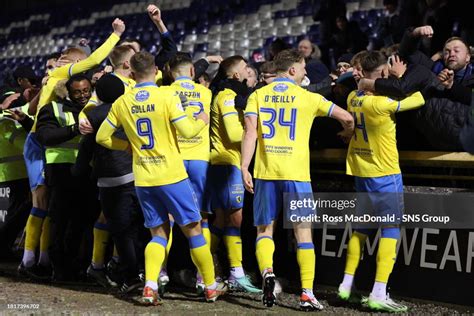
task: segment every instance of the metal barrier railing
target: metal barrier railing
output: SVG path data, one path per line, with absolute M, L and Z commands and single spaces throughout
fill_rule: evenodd
M 404 178 L 430 179 L 433 180 L 449 180 L 474 181 L 474 155 L 464 152 L 417 151 L 399 151 L 399 158 L 400 164 Z M 312 172 L 317 174 L 338 175 L 345 175 L 345 165 L 347 149 L 324 149 L 322 150 L 315 150 L 311 151 Z M 442 168 L 444 172 L 432 172 Z

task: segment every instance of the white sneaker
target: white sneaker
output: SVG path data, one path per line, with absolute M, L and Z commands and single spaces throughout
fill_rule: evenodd
M 299 304 L 301 309 L 305 311 L 312 311 L 321 310 L 324 308 L 322 304 L 314 297 L 314 294 L 312 297 L 303 292 L 300 297 L 300 302 Z
M 374 297 L 371 293 L 367 301 L 366 305 L 371 309 L 379 311 L 392 312 L 404 312 L 408 311 L 408 307 L 405 305 L 396 302 L 391 299 L 390 298 L 388 292 L 387 295 L 385 299 L 381 299 Z
M 162 269 L 160 272 L 160 274 L 158 280 L 158 294 L 161 296 L 163 296 L 166 291 L 166 287 L 169 282 L 169 277 L 166 270 Z

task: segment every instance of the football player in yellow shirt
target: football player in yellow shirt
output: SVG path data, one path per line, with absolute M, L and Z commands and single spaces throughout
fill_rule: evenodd
M 245 132 L 242 144 L 242 161 L 241 166 L 245 188 L 251 193 L 255 193 L 253 208 L 254 216 L 254 224 L 257 228 L 256 253 L 259 268 L 263 278 L 263 303 L 268 307 L 273 306 L 276 298 L 275 287 L 275 275 L 273 271 L 273 255 L 275 247 L 273 239 L 273 234 L 276 221 L 283 206 L 283 193 L 292 193 L 299 198 L 312 193 L 310 174 L 309 137 L 314 118 L 318 116 L 327 116 L 337 119 L 345 129 L 339 135 L 347 139 L 352 135 L 354 127 L 353 117 L 347 112 L 318 94 L 309 92 L 299 86 L 306 74 L 304 56 L 296 50 L 286 50 L 279 53 L 274 60 L 277 77 L 273 82 L 255 91 L 249 98 L 245 112 Z M 315 270 L 315 254 L 311 228 L 301 223 L 294 223 L 294 232 L 297 243 L 297 259 L 300 269 L 301 287 L 300 308 L 304 310 L 320 310 L 324 308 L 313 295 L 313 286 Z M 257 143 L 257 150 L 254 169 L 255 189 L 248 169 Z M 313 210 L 302 210 L 310 214 Z
M 183 110 L 180 99 L 170 87 L 157 87 L 154 80 L 157 71 L 153 56 L 145 51 L 134 55 L 131 60 L 132 74 L 137 83 L 134 89 L 121 97 L 114 103 L 106 119 L 101 126 L 96 137 L 98 143 L 110 149 L 129 150 L 133 155 L 133 169 L 137 194 L 144 214 L 145 226 L 151 230 L 152 238 L 145 250 L 145 265 L 146 281 L 142 299 L 145 304 L 157 305 L 162 302 L 158 294 L 158 276 L 164 259 L 170 227 L 168 213 L 172 215 L 188 239 L 191 250 L 191 256 L 204 280 L 206 301 L 214 301 L 227 290 L 226 284 L 215 282 L 214 268 L 210 249 L 202 233 L 200 222 L 201 218 L 193 189 L 186 173 L 185 167 L 179 151 L 176 134 L 177 129 L 182 136 L 190 138 L 196 136 L 208 122 L 208 116 L 204 112 L 197 114 L 196 119 L 190 119 Z M 112 136 L 116 129 L 122 126 L 130 143 Z
M 134 53 L 141 51 L 141 44 L 138 40 L 126 38 L 121 40 L 110 54 L 109 59 L 113 70 L 112 74 L 117 76 L 123 83 L 125 88 L 125 93 L 135 85 L 135 81 L 130 76 L 131 72 L 130 65 L 130 59 Z M 81 134 L 85 135 L 93 132 L 92 127 L 85 114 L 94 106 L 99 105 L 96 94 L 94 93 L 89 102 L 80 114 L 79 116 L 80 122 L 79 126 Z M 163 36 L 170 36 L 170 35 L 166 26 L 161 18 L 161 12 L 157 6 L 150 4 L 147 8 L 147 13 L 159 31 Z M 159 86 L 162 81 L 162 72 L 159 70 L 155 77 L 155 81 Z
M 252 293 L 260 293 L 260 289 L 253 286 L 245 274 L 242 265 L 242 241 L 240 233 L 244 195 L 240 165 L 240 148 L 243 131 L 243 112 L 237 105 L 249 91 L 246 83 L 250 70 L 242 56 L 232 56 L 223 60 L 218 71 L 225 79 L 220 85 L 220 90 L 214 98 L 211 108 L 211 125 L 210 129 L 211 151 L 210 159 L 211 163 L 209 175 L 212 195 L 211 200 L 212 208 L 215 213 L 215 219 L 210 227 L 211 233 L 211 249 L 215 252 L 221 236 L 224 235 L 224 242 L 226 246 L 230 265 L 229 285 L 231 289 L 242 290 Z
M 32 195 L 32 201 L 33 207 L 26 226 L 25 248 L 22 262 L 19 267 L 20 270 L 31 267 L 36 263 L 35 251 L 43 231 L 45 242 L 46 245 L 49 233 L 49 221 L 46 216 L 48 207 L 48 193 L 45 185 L 44 172 L 44 147 L 40 145 L 35 136 L 35 125 L 34 125 L 25 142 L 24 153 Z M 119 19 L 115 19 L 112 24 L 113 32 L 105 42 L 95 51 L 88 57 L 83 50 L 76 48 L 70 48 L 63 52 L 58 60 L 58 64 L 61 65 L 50 72 L 47 82 L 42 88 L 37 108 L 31 106 L 28 113 L 32 114 L 38 113 L 42 106 L 49 103 L 55 99 L 54 88 L 59 81 L 70 78 L 72 75 L 80 73 L 90 69 L 98 65 L 104 60 L 120 38 L 125 29 L 125 24 Z
M 357 192 L 368 192 L 374 211 L 376 215 L 395 214 L 395 218 L 400 217 L 403 209 L 403 183 L 398 158 L 398 152 L 396 144 L 396 128 L 395 113 L 418 108 L 424 105 L 424 100 L 421 93 L 417 92 L 400 101 L 362 91 L 352 91 L 348 98 L 348 110 L 353 115 L 355 122 L 355 132 L 350 142 L 346 163 L 347 174 L 355 176 L 355 186 Z M 386 290 L 386 286 L 396 260 L 396 246 L 400 236 L 399 222 L 390 223 L 384 223 L 381 227 L 381 236 L 376 261 L 376 273 L 374 285 L 371 293 L 366 303 L 371 309 L 389 312 L 407 312 L 407 307 L 390 299 Z M 344 278 L 339 288 L 339 297 L 345 300 L 350 298 L 355 274 L 368 233 L 366 229 L 356 228 L 348 243 L 347 254 Z M 360 63 L 364 78 L 373 79 L 382 78 L 382 74 L 386 72 L 387 61 L 384 55 L 377 51 L 371 51 L 362 56 Z
M 178 143 L 181 154 L 184 161 L 185 167 L 197 198 L 197 202 L 203 218 L 201 222 L 203 233 L 207 244 L 210 245 L 210 233 L 208 223 L 208 215 L 210 212 L 209 200 L 207 196 L 207 177 L 210 154 L 209 125 L 206 125 L 197 135 L 191 138 L 185 138 L 178 133 Z M 212 97 L 211 91 L 207 88 L 193 81 L 194 75 L 194 66 L 191 57 L 185 53 L 178 53 L 168 63 L 171 77 L 174 82 L 170 86 L 174 93 L 179 96 L 188 117 L 192 118 L 202 112 L 210 115 L 210 105 Z M 165 286 L 169 279 L 166 270 L 166 264 L 163 264 L 162 271 L 160 272 L 159 287 Z M 196 287 L 198 294 L 203 294 L 205 286 L 201 276 L 198 272 L 196 278 L 197 278 Z M 170 238 L 168 246 L 171 242 Z

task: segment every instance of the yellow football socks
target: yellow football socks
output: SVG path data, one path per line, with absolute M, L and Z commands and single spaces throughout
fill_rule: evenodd
M 165 253 L 167 244 L 167 241 L 164 237 L 154 236 L 150 242 L 147 245 L 145 249 L 145 276 L 147 285 L 152 287 L 153 291 L 158 289 L 157 282 L 161 267 L 165 257 Z
M 312 289 L 314 280 L 315 270 L 315 261 L 316 261 L 313 243 L 309 242 L 310 243 L 298 243 L 297 248 L 297 260 L 300 270 L 301 285 L 303 289 Z
M 193 236 L 188 239 L 192 261 L 194 263 L 203 279 L 203 281 L 207 287 L 208 287 L 214 284 L 215 280 L 214 266 L 212 257 L 209 246 L 208 246 L 204 237 L 201 233 L 200 235 Z
M 272 237 L 268 236 L 261 236 L 256 239 L 256 256 L 258 263 L 260 272 L 262 273 L 269 268 L 273 268 L 273 256 L 275 249 L 275 245 Z
M 347 249 L 347 253 L 345 269 L 346 274 L 354 275 L 358 267 L 365 241 L 367 240 L 367 235 L 361 233 L 356 231 L 354 231 L 349 241 Z
M 242 242 L 240 234 L 240 229 L 236 227 L 226 227 L 224 234 L 224 242 L 226 246 L 229 260 L 230 267 L 242 267 Z

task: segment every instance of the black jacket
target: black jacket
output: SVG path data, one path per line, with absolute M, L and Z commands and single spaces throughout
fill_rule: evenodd
M 410 27 L 405 33 L 402 39 L 399 50 L 400 56 L 410 64 L 415 64 L 423 66 L 432 71 L 436 75 L 445 67 L 442 61 L 437 61 L 435 62 L 429 57 L 418 50 L 419 42 L 419 38 L 411 36 L 412 29 Z M 470 87 L 474 82 L 473 66 L 469 63 L 465 71 L 459 71 L 455 74 L 454 83 L 451 89 L 446 89 L 442 97 L 451 99 L 451 100 L 469 105 L 471 101 L 471 89 Z
M 94 178 L 109 177 L 117 177 L 132 173 L 132 156 L 128 153 L 124 151 L 112 150 L 106 148 L 96 143 L 95 140 L 98 129 L 107 116 L 112 104 L 103 104 L 94 108 L 86 114 L 94 130 L 94 133 L 87 135 L 82 138 L 76 163 L 73 168 L 74 175 L 86 175 L 89 173 L 91 160 L 93 160 L 93 167 L 92 174 Z M 120 129 L 113 135 L 119 138 L 127 140 L 124 130 Z
M 395 99 L 401 99 L 419 90 L 423 95 L 426 101 L 425 106 L 420 109 L 397 114 L 397 138 L 399 148 L 411 150 L 460 150 L 460 143 L 458 139 L 461 128 L 466 121 L 467 107 L 463 102 L 457 102 L 450 98 L 450 90 L 444 89 L 437 77 L 430 69 L 418 64 L 409 64 L 407 70 L 402 78 L 398 79 L 394 78 L 378 79 L 375 82 L 375 91 L 381 95 L 386 95 Z
M 36 132 L 37 140 L 44 146 L 52 146 L 60 144 L 70 140 L 79 135 L 78 123 L 78 116 L 83 107 L 68 100 L 63 100 L 58 102 L 63 104 L 63 112 L 71 112 L 76 122 L 74 125 L 66 126 L 62 127 L 57 120 L 54 114 L 53 107 L 51 103 L 44 106 L 38 114 L 37 121 L 37 127 Z
M 445 90 L 435 74 L 427 68 L 417 64 L 409 64 L 405 73 L 402 78 L 398 79 L 393 77 L 376 79 L 375 82 L 375 91 L 380 95 L 385 95 L 397 99 L 401 99 L 417 91 L 420 91 L 425 99 L 437 96 L 442 96 Z
M 469 106 L 465 104 L 442 98 L 432 98 L 427 100 L 424 106 L 415 112 L 415 118 L 417 123 L 416 127 L 426 138 L 434 149 L 448 151 L 462 151 L 463 149 L 459 137 L 462 129 L 466 123 L 468 118 Z
M 61 127 L 54 114 L 52 104 L 48 104 L 43 107 L 38 114 L 37 121 L 36 136 L 38 141 L 44 146 L 55 146 L 70 140 L 79 135 L 80 135 L 78 128 L 78 116 L 83 107 L 68 100 L 64 100 L 57 102 L 63 104 L 63 112 L 71 112 L 77 124 Z M 72 178 L 70 163 L 60 163 L 56 164 L 46 164 L 45 171 L 46 184 L 53 186 L 62 185 L 71 186 L 77 179 Z
M 161 70 L 163 70 L 165 64 L 175 55 L 177 51 L 177 47 L 176 44 L 173 39 L 170 32 L 167 32 L 161 35 L 161 47 L 158 53 L 155 57 L 155 63 L 157 67 Z
M 474 104 L 471 104 L 468 113 L 468 118 L 466 123 L 463 127 L 460 134 L 460 141 L 462 145 L 464 150 L 472 154 L 474 154 Z
M 158 68 L 162 70 L 167 62 L 176 55 L 177 51 L 177 46 L 170 32 L 168 32 L 161 35 L 161 46 L 159 51 L 155 57 L 155 63 Z M 195 79 L 197 79 L 208 69 L 209 65 L 206 59 L 202 58 L 194 63 L 195 71 Z M 162 84 L 167 85 L 171 84 L 171 82 L 165 82 Z

